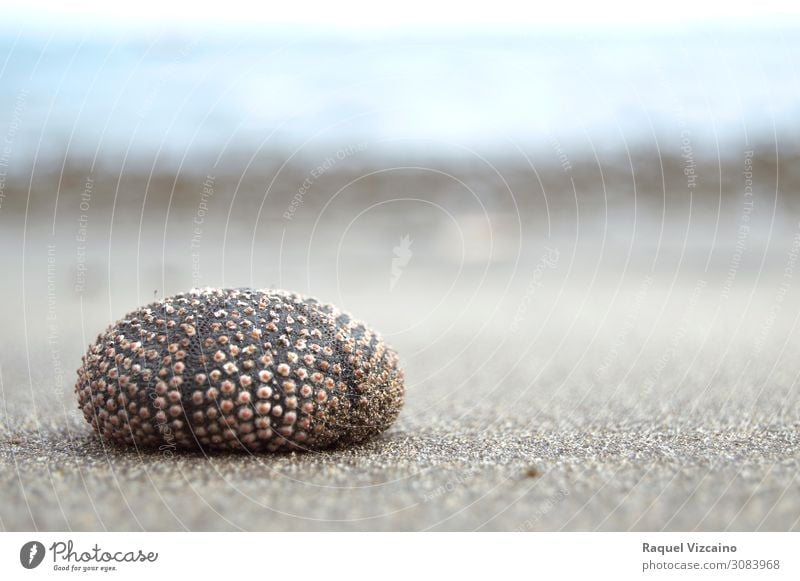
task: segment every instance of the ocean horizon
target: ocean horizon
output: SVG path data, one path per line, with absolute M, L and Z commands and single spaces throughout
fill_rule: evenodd
M 643 143 L 679 147 L 681 139 L 689 134 L 698 153 L 710 155 L 761 140 L 776 141 L 794 148 L 800 116 L 800 38 L 789 29 L 734 29 L 697 27 L 649 35 L 631 31 L 620 35 L 550 33 L 459 35 L 319 36 L 286 30 L 274 35 L 262 32 L 217 37 L 199 33 L 106 36 L 81 33 L 52 35 L 24 31 L 0 33 L 0 136 L 20 167 L 36 160 L 75 158 L 184 161 L 244 150 L 335 152 L 346 146 L 372 152 L 412 151 L 433 155 L 457 155 L 461 149 L 498 152 L 558 146 L 582 151 L 634 149 Z

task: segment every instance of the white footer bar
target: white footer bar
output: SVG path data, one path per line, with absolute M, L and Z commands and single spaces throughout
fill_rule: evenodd
M 178 578 L 183 579 L 297 579 L 352 580 L 413 579 L 553 579 L 557 578 L 614 579 L 800 579 L 800 533 L 256 533 L 31 533 L 0 533 L 0 570 L 3 579 L 38 579 L 51 578 L 129 580 Z

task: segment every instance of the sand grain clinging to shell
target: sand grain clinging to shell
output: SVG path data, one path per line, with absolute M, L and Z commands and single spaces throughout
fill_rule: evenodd
M 385 430 L 396 419 L 404 400 L 403 374 L 396 355 L 375 332 L 330 305 L 286 291 L 242 289 L 202 289 L 176 295 L 136 310 L 108 328 L 89 349 L 78 372 L 76 391 L 84 416 L 99 434 L 118 443 L 146 447 L 166 444 L 185 449 L 245 449 L 256 451 L 324 448 L 339 444 L 357 443 Z

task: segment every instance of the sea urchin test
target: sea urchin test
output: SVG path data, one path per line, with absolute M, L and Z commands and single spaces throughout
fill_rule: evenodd
M 100 435 L 118 443 L 147 447 L 160 447 L 273 451 L 301 448 L 314 449 L 360 442 L 385 430 L 396 418 L 404 402 L 403 374 L 396 355 L 373 330 L 330 305 L 286 291 L 242 289 L 202 289 L 176 295 L 133 311 L 101 334 L 84 357 L 75 391 L 85 418 Z

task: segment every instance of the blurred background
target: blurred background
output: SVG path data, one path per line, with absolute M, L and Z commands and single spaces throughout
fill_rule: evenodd
M 530 529 L 797 528 L 800 508 L 796 492 L 798 425 L 797 263 L 800 249 L 800 11 L 789 2 L 713 3 L 560 2 L 522 15 L 506 0 L 479 7 L 462 3 L 407 2 L 394 11 L 354 1 L 254 8 L 243 2 L 139 2 L 129 5 L 43 1 L 2 4 L 0 28 L 0 364 L 2 457 L 7 469 L 0 523 L 5 528 L 227 528 Z M 104 327 L 143 303 L 196 286 L 280 287 L 315 295 L 369 321 L 400 353 L 408 375 L 407 407 L 394 429 L 371 448 L 296 459 L 179 459 L 166 468 L 161 460 L 107 449 L 93 438 L 77 409 L 72 389 L 82 353 Z M 204 508 L 171 488 L 184 477 Z M 267 474 L 270 484 L 253 482 L 246 474 Z M 221 492 L 231 505 L 206 503 Z

